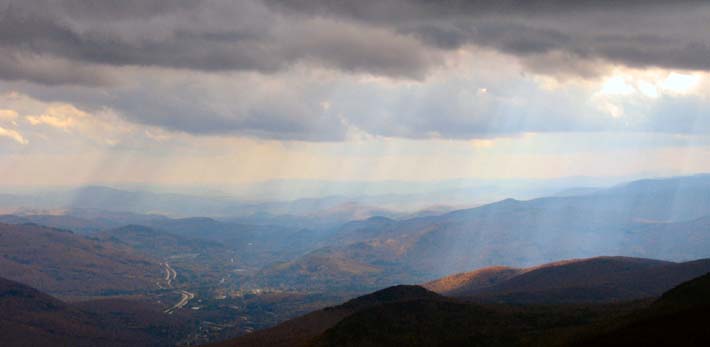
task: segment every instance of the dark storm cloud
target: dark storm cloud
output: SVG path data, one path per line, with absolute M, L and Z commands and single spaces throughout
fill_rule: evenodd
M 17 50 L 49 55 L 70 60 L 113 65 L 140 65 L 217 70 L 240 69 L 269 70 L 276 69 L 280 63 L 276 58 L 270 58 L 274 53 L 265 38 L 250 32 L 212 31 L 205 27 L 191 28 L 191 24 L 185 17 L 191 14 L 160 0 L 153 6 L 146 6 L 153 1 L 137 2 L 145 5 L 133 6 L 133 2 L 82 2 L 74 0 L 58 2 L 46 9 L 36 6 L 17 5 L 13 2 L 7 6 L 0 21 L 0 44 L 5 52 Z M 78 4 L 84 3 L 89 6 L 83 7 Z
M 357 22 L 383 26 L 399 32 L 415 36 L 432 46 L 444 49 L 455 48 L 465 44 L 471 44 L 489 47 L 526 59 L 536 59 L 554 52 L 564 52 L 575 55 L 579 59 L 593 59 L 598 58 L 625 65 L 637 67 L 656 66 L 669 68 L 710 70 L 710 38 L 708 34 L 710 19 L 710 3 L 699 1 L 564 1 L 560 0 L 500 1 L 453 0 L 445 1 L 403 0 L 368 0 L 353 2 L 344 1 L 310 0 L 296 1 L 266 0 L 277 11 L 305 16 L 333 16 Z
M 422 0 L 362 0 L 357 2 L 337 0 L 264 0 L 270 5 L 278 9 L 313 15 L 336 15 L 369 21 L 394 21 L 459 17 L 479 17 L 504 14 L 533 15 L 561 15 L 580 12 L 607 13 L 614 11 L 637 11 L 651 8 L 672 9 L 679 5 L 692 6 L 702 5 L 704 1 L 677 1 L 671 2 L 663 0 L 628 0 L 624 1 L 612 0 L 501 0 L 497 1 L 483 0 L 444 0 L 440 1 Z
M 0 6 L 0 52 L 13 55 L 32 54 L 47 56 L 72 62 L 114 66 L 151 66 L 210 71 L 242 70 L 270 73 L 300 62 L 304 62 L 348 71 L 361 72 L 408 78 L 418 78 L 437 61 L 428 48 L 416 40 L 382 29 L 357 28 L 325 19 L 291 20 L 275 14 L 257 1 L 189 1 L 181 2 L 148 0 L 123 2 L 66 0 L 33 2 L 5 0 Z M 42 83 L 55 79 L 26 71 L 25 79 Z M 19 77 L 4 73 L 0 78 L 15 79 Z M 83 78 L 68 83 L 88 84 Z
M 0 0 L 0 50 L 4 55 L 39 54 L 78 64 L 154 66 L 209 71 L 241 70 L 269 73 L 303 62 L 349 71 L 408 78 L 422 78 L 430 68 L 441 63 L 436 53 L 469 44 L 488 47 L 534 61 L 530 66 L 548 72 L 552 70 L 540 64 L 546 56 L 562 51 L 579 59 L 601 59 L 631 66 L 659 66 L 671 68 L 710 70 L 708 27 L 710 8 L 702 2 L 628 1 L 486 1 L 454 0 L 444 1 L 398 0 L 330 1 L 320 0 L 294 1 L 266 0 L 266 5 L 258 0 L 232 2 L 219 0 L 192 1 L 135 0 L 118 2 L 75 0 L 33 1 Z M 42 77 L 42 73 L 19 69 L 13 76 L 7 68 L 0 68 L 0 78 L 17 79 L 24 75 L 26 79 L 41 83 L 64 81 L 56 76 Z M 75 83 L 90 84 L 85 78 L 79 78 Z

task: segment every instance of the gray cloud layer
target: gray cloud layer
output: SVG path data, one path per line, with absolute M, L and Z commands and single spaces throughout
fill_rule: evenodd
M 287 13 L 300 13 L 307 16 L 314 15 L 334 16 L 391 28 L 403 33 L 414 35 L 430 45 L 444 49 L 455 48 L 467 43 L 490 47 L 525 58 L 548 54 L 557 51 L 565 52 L 579 59 L 600 58 L 630 66 L 658 66 L 670 68 L 710 70 L 710 38 L 707 34 L 710 20 L 710 3 L 699 1 L 579 1 L 545 0 L 522 1 L 518 0 L 488 1 L 464 0 L 438 1 L 410 0 L 367 0 L 355 2 L 331 1 L 293 1 L 267 0 L 273 7 Z
M 438 63 L 435 55 L 422 43 L 387 30 L 377 30 L 345 24 L 322 18 L 295 21 L 276 14 L 257 1 L 158 1 L 154 0 L 109 2 L 69 0 L 31 2 L 6 0 L 0 6 L 0 52 L 13 56 L 42 55 L 77 64 L 85 63 L 115 66 L 152 66 L 210 71 L 238 70 L 247 71 L 273 72 L 300 62 L 307 62 L 348 71 L 373 73 L 397 77 L 418 78 L 432 65 Z M 80 77 L 75 80 L 58 76 L 42 76 L 42 71 L 26 71 L 11 61 L 3 60 L 0 64 L 0 77 L 7 79 L 25 79 L 40 83 L 65 83 L 88 84 L 94 82 Z
M 702 2 L 619 1 L 477 1 L 367 0 L 354 2 L 317 0 L 295 1 L 266 0 L 266 5 L 257 1 L 173 1 L 153 0 L 112 2 L 75 0 L 33 1 L 0 0 L 0 49 L 4 55 L 15 57 L 39 54 L 74 63 L 155 66 L 212 71 L 237 70 L 273 72 L 299 62 L 308 62 L 344 70 L 399 77 L 418 78 L 440 62 L 435 52 L 456 48 L 466 44 L 485 46 L 532 60 L 531 67 L 540 66 L 540 57 L 555 52 L 564 52 L 578 59 L 599 58 L 631 66 L 657 65 L 661 67 L 710 70 L 710 46 L 707 24 L 710 20 L 710 6 Z M 42 76 L 49 71 L 29 71 L 10 59 L 3 59 L 0 63 L 0 77 L 7 79 L 26 79 L 41 83 L 99 83 L 78 74 L 76 81 L 67 76 Z
M 519 58 L 528 69 L 547 74 L 595 75 L 598 62 L 609 62 L 635 67 L 658 66 L 668 68 L 710 70 L 710 6 L 705 2 L 625 1 L 583 1 L 367 0 L 355 1 L 297 0 L 191 1 L 141 0 L 119 1 L 51 0 L 42 1 L 0 0 L 0 79 L 22 86 L 23 91 L 44 100 L 71 102 L 86 109 L 112 108 L 133 122 L 197 134 L 244 134 L 266 138 L 312 140 L 341 140 L 353 128 L 380 135 L 420 138 L 425 137 L 479 138 L 533 131 L 594 131 L 612 129 L 691 133 L 710 128 L 702 116 L 703 102 L 694 100 L 664 100 L 659 107 L 648 111 L 645 118 L 621 124 L 585 104 L 585 95 L 555 95 L 530 86 L 506 85 L 501 73 L 483 81 L 471 78 L 461 83 L 394 89 L 364 87 L 343 79 L 351 73 L 421 80 L 444 63 L 446 52 L 470 45 L 490 48 Z M 288 74 L 303 67 L 316 66 L 343 71 L 332 81 L 317 83 L 318 77 Z M 475 86 L 465 98 L 453 95 L 477 83 L 492 90 L 490 95 L 477 95 Z M 684 111 L 683 125 L 674 125 L 673 109 Z M 503 95 L 506 89 L 516 90 L 518 95 Z M 329 110 L 321 104 L 327 100 L 334 104 Z

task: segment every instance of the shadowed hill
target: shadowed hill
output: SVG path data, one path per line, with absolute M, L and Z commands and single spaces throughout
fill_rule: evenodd
M 401 285 L 388 288 L 360 297 L 351 300 L 341 305 L 327 308 L 287 321 L 272 328 L 259 331 L 230 340 L 215 344 L 209 346 L 280 346 L 287 347 L 308 345 L 311 340 L 353 313 L 383 304 L 398 302 L 410 302 L 416 300 L 447 300 L 437 294 L 418 286 Z
M 400 285 L 391 287 L 366 295 L 350 300 L 338 307 L 357 310 L 384 303 L 398 302 L 403 301 L 425 299 L 445 299 L 441 295 L 437 294 L 422 287 L 413 285 Z
M 491 337 L 484 336 L 479 329 L 490 331 L 497 323 L 490 323 L 501 319 L 496 312 L 477 305 L 459 303 L 433 299 L 419 299 L 406 302 L 387 303 L 357 312 L 344 319 L 315 340 L 312 346 L 427 346 L 502 345 L 511 344 L 515 341 L 513 336 L 502 332 L 514 329 L 505 327 Z
M 602 338 L 596 333 L 599 327 L 611 334 L 619 327 L 619 322 L 634 322 L 667 303 L 693 298 L 693 303 L 703 302 L 710 293 L 704 291 L 705 281 L 697 285 L 686 284 L 670 291 L 648 309 L 651 297 L 657 297 L 676 285 L 710 271 L 710 259 L 679 263 L 647 259 L 616 257 L 597 257 L 556 262 L 526 269 L 514 269 L 503 267 L 486 268 L 471 273 L 459 274 L 426 285 L 430 288 L 458 293 L 471 289 L 470 296 L 475 302 L 445 297 L 418 286 L 395 286 L 351 300 L 341 305 L 324 309 L 285 322 L 273 328 L 255 332 L 213 346 L 389 346 L 396 345 L 419 346 L 512 346 L 529 345 L 566 346 Z
M 710 270 L 707 274 L 690 281 L 681 284 L 669 291 L 663 294 L 656 304 L 657 305 L 666 306 L 670 305 L 681 306 L 703 305 L 707 306 L 710 305 Z
M 707 327 L 710 308 L 710 273 L 700 277 L 681 284 L 664 294 L 649 309 L 641 310 L 619 320 L 610 322 L 601 328 L 597 327 L 572 342 L 578 346 L 710 346 L 710 331 Z
M 174 343 L 187 332 L 188 320 L 182 317 L 164 315 L 159 307 L 137 301 L 119 300 L 106 300 L 92 301 L 75 304 L 68 304 L 28 286 L 0 277 L 0 339 L 2 346 L 12 347 L 20 346 L 159 346 Z
M 707 346 L 710 341 L 710 332 L 707 328 L 707 313 L 710 308 L 710 274 L 682 284 L 667 292 L 651 306 L 628 304 L 602 305 L 517 305 L 513 306 L 497 305 L 487 305 L 432 299 L 416 299 L 411 301 L 385 303 L 361 310 L 345 318 L 314 340 L 312 346 L 517 346 Z

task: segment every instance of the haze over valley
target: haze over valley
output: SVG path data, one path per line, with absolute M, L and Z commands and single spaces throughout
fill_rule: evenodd
M 611 302 L 650 298 L 710 270 L 708 259 L 710 216 L 710 174 L 626 182 L 606 188 L 582 189 L 560 186 L 561 193 L 527 200 L 506 199 L 463 210 L 453 207 L 382 216 L 375 207 L 361 219 L 347 220 L 351 213 L 362 213 L 360 206 L 344 197 L 315 199 L 286 215 L 267 210 L 272 206 L 297 205 L 293 202 L 261 203 L 265 211 L 236 217 L 177 217 L 135 213 L 135 206 L 152 211 L 173 202 L 182 206 L 208 205 L 213 209 L 251 204 L 240 200 L 122 190 L 95 186 L 71 191 L 75 199 L 54 198 L 39 210 L 22 205 L 51 194 L 4 196 L 2 203 L 17 212 L 0 216 L 2 263 L 0 277 L 25 284 L 75 305 L 102 308 L 106 300 L 122 300 L 153 315 L 170 317 L 176 327 L 170 343 L 187 344 L 204 343 L 242 335 L 362 294 L 403 283 L 419 284 L 443 294 L 488 300 L 521 300 L 526 303 Z M 616 255 L 623 266 L 607 269 L 597 264 L 571 272 L 583 278 L 582 284 L 553 272 L 543 283 L 561 283 L 562 287 L 530 290 L 529 285 L 516 283 L 543 271 L 576 265 L 574 259 L 592 258 L 603 255 Z M 150 332 L 152 341 L 169 342 L 156 332 Z M 600 276 L 599 283 L 590 282 L 590 276 Z M 336 203 L 337 215 L 328 218 Z M 131 201 L 130 209 L 120 201 Z M 662 272 L 654 276 L 652 266 Z

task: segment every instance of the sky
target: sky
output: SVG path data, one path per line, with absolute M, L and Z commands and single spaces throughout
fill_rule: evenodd
M 134 183 L 180 185 L 225 185 L 276 180 L 383 181 L 389 180 L 418 182 L 457 179 L 498 179 L 691 174 L 710 170 L 710 3 L 698 1 L 480 1 L 366 0 L 354 2 L 317 0 L 165 1 L 0 0 L 0 167 L 2 186 L 60 186 Z

